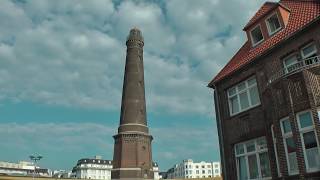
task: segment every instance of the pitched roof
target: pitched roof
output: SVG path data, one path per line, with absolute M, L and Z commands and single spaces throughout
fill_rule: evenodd
M 279 4 L 274 2 L 265 2 L 262 6 L 256 13 L 249 21 L 246 25 L 245 24 L 244 30 L 248 28 L 252 25 L 258 20 L 263 17 L 267 14 L 272 10 L 277 7 L 278 7 Z
M 209 84 L 209 86 L 223 79 L 238 70 L 245 65 L 253 61 L 257 57 L 261 55 L 279 43 L 283 41 L 295 33 L 299 31 L 314 20 L 320 17 L 320 1 L 314 0 L 305 1 L 301 0 L 283 0 L 279 2 L 279 6 L 280 5 L 287 8 L 290 12 L 290 15 L 287 26 L 279 32 L 273 36 L 267 39 L 260 44 L 252 48 L 250 41 L 246 41 L 245 43 L 239 50 L 231 59 L 227 64 L 214 78 Z M 252 21 L 259 19 L 265 12 L 266 14 L 268 8 L 263 8 L 266 10 L 259 10 L 254 17 L 250 20 L 248 24 Z

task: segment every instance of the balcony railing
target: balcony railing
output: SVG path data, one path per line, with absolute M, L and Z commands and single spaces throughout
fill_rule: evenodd
M 268 83 L 270 84 L 275 81 L 279 79 L 301 71 L 304 69 L 310 68 L 316 66 L 320 64 L 320 56 L 316 56 L 308 58 L 307 58 L 297 62 L 297 63 L 294 64 L 289 66 L 289 67 L 284 68 L 274 74 L 269 78 Z

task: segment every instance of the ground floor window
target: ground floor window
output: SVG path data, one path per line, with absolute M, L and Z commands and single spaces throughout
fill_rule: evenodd
M 262 138 L 259 138 L 244 142 L 236 144 L 235 146 L 235 150 L 236 162 L 237 168 L 238 180 L 248 180 L 259 179 L 270 178 L 271 176 L 269 158 L 268 154 L 267 143 L 265 137 L 260 137 Z
M 292 130 L 290 122 L 288 117 L 284 118 L 285 119 L 280 120 L 282 134 L 283 138 L 283 142 L 285 147 L 285 152 L 286 154 L 288 171 L 289 175 L 299 174 L 297 159 L 296 154 L 296 147 L 295 142 L 293 138 Z
M 297 114 L 297 118 L 300 136 L 304 153 L 304 158 L 306 165 L 307 172 L 311 172 L 320 170 L 320 163 L 319 144 L 316 135 L 313 120 L 312 115 L 310 111 L 306 111 Z

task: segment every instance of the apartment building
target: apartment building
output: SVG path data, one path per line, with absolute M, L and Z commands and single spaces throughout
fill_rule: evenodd
M 224 180 L 279 179 L 315 179 L 320 178 L 320 150 L 319 146 L 320 134 L 320 123 L 319 119 L 320 107 L 320 0 L 281 0 L 277 2 L 266 2 L 249 21 L 243 29 L 247 36 L 247 40 L 220 72 L 215 76 L 208 86 L 214 90 L 215 107 L 221 155 L 223 176 Z
M 220 163 L 221 162 L 205 162 L 203 161 L 199 162 L 195 162 L 194 163 L 192 159 L 186 159 L 188 160 L 184 160 L 180 163 L 175 165 L 167 171 L 166 175 L 167 179 L 176 179 L 183 178 L 181 179 L 196 178 L 202 178 L 219 177 L 221 176 Z

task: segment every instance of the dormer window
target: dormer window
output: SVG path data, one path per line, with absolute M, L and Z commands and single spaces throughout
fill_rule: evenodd
M 278 17 L 277 13 L 275 13 L 269 17 L 266 21 L 268 31 L 269 35 L 271 35 L 275 33 L 281 29 L 281 27 Z
M 264 40 L 260 26 L 259 24 L 258 26 L 256 26 L 252 31 L 251 29 L 250 35 L 251 33 L 251 38 L 253 46 L 257 45 L 258 44 Z

